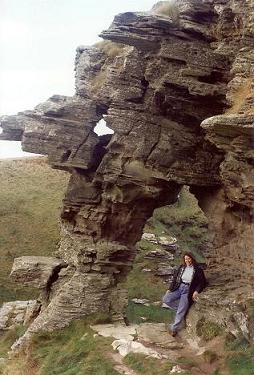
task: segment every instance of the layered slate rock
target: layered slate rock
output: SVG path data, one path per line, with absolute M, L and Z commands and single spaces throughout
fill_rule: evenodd
M 35 300 L 31 300 L 27 301 L 15 301 L 4 303 L 0 309 L 0 330 L 8 330 L 13 328 L 18 325 L 27 325 L 32 322 L 39 313 L 40 309 L 40 304 Z
M 209 218 L 214 241 L 207 253 L 211 266 L 211 285 L 225 285 L 225 277 L 233 282 L 236 275 L 246 284 L 250 271 L 241 278 L 240 273 L 243 263 L 246 270 L 250 265 L 247 260 L 248 256 L 253 260 L 253 251 L 247 236 L 253 232 L 251 205 L 253 182 L 248 178 L 252 160 L 251 141 L 253 128 L 252 113 L 253 93 L 251 45 L 253 41 L 253 7 L 251 1 L 235 0 L 178 0 L 176 17 L 160 15 L 158 6 L 148 13 L 124 13 L 116 16 L 110 28 L 100 34 L 103 38 L 123 45 L 82 46 L 77 49 L 75 66 L 76 74 L 76 94 L 72 97 L 54 96 L 34 109 L 1 120 L 3 131 L 1 139 L 20 139 L 24 150 L 48 155 L 53 167 L 68 170 L 71 175 L 61 215 L 61 241 L 57 256 L 68 264 L 51 287 L 48 299 L 48 305 L 30 327 L 30 333 L 40 329 L 50 330 L 66 325 L 73 319 L 102 310 L 110 314 L 113 319 L 121 319 L 127 302 L 127 295 L 120 285 L 130 270 L 136 252 L 135 244 L 141 237 L 144 224 L 156 207 L 175 202 L 182 185 L 189 185 L 198 198 Z M 94 126 L 103 118 L 115 134 L 99 137 L 93 132 Z M 248 92 L 242 99 L 241 105 L 234 105 L 235 96 L 242 90 Z M 241 253 L 241 262 L 237 264 L 229 259 Z M 235 245 L 237 236 L 242 237 L 237 249 Z M 224 278 L 219 276 L 226 266 L 227 271 Z M 234 179 L 236 189 L 231 188 Z
M 22 284 L 34 287 L 41 288 L 46 288 L 50 284 L 52 279 L 56 279 L 61 268 L 65 267 L 67 266 L 64 261 L 56 258 L 39 256 L 24 256 L 19 258 L 15 258 L 13 266 L 10 275 L 13 280 Z

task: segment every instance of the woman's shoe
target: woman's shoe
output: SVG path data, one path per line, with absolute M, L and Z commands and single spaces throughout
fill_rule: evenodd
M 177 334 L 177 331 L 171 331 L 172 338 L 173 336 L 174 338 Z

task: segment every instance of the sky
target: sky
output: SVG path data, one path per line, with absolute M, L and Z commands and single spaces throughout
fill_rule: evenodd
M 110 0 L 98 2 L 91 0 L 0 0 L 0 115 L 15 114 L 20 111 L 33 108 L 37 104 L 46 100 L 54 94 L 69 95 L 74 95 L 74 63 L 76 47 L 80 45 L 91 45 L 101 40 L 97 35 L 103 30 L 108 28 L 116 14 L 128 11 L 149 11 L 157 0 Z M 21 151 L 20 142 L 14 142 L 0 141 L 0 158 L 10 158 L 28 155 Z

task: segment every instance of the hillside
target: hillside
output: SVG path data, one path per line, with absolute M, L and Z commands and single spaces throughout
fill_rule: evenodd
M 31 298 L 39 292 L 25 289 L 20 285 L 15 284 L 10 281 L 8 277 L 13 263 L 14 258 L 24 255 L 51 255 L 56 250 L 59 239 L 59 234 L 58 221 L 64 193 L 69 177 L 68 173 L 54 170 L 48 165 L 44 157 L 12 160 L 4 160 L 0 161 L 0 177 L 1 181 L 0 190 L 0 251 L 1 255 L 0 278 L 0 302 L 8 301 L 18 299 L 24 299 Z

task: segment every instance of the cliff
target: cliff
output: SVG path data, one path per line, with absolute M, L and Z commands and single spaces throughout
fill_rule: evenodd
M 21 140 L 23 150 L 48 155 L 51 167 L 67 170 L 71 175 L 61 215 L 61 241 L 57 255 L 61 260 L 56 268 L 53 259 L 49 271 L 41 271 L 49 277 L 42 282 L 46 291 L 41 312 L 29 327 L 28 334 L 42 329 L 51 330 L 68 325 L 71 320 L 100 311 L 108 312 L 114 319 L 122 319 L 128 296 L 120 285 L 129 271 L 136 253 L 135 244 L 140 238 L 145 224 L 155 208 L 176 202 L 178 194 L 183 185 L 188 185 L 197 198 L 208 219 L 213 240 L 206 252 L 210 287 L 201 302 L 200 313 L 210 310 L 211 319 L 217 320 L 222 310 L 229 311 L 220 322 L 225 325 L 234 316 L 234 325 L 246 335 L 253 338 L 253 331 L 245 308 L 247 299 L 253 297 L 252 289 L 254 258 L 253 246 L 254 142 L 253 78 L 254 64 L 253 44 L 254 38 L 254 4 L 247 0 L 178 0 L 169 13 L 161 12 L 162 2 L 146 13 L 124 13 L 116 16 L 109 29 L 102 32 L 101 37 L 108 41 L 93 47 L 78 46 L 75 65 L 76 75 L 76 94 L 72 97 L 54 96 L 33 110 L 2 118 L 1 123 L 3 130 L 0 139 Z M 102 117 L 114 135 L 97 136 L 93 130 Z M 28 279 L 24 262 L 17 262 L 13 273 L 20 282 Z M 42 285 L 34 272 L 29 280 L 34 285 Z M 247 331 L 241 325 L 245 318 Z

